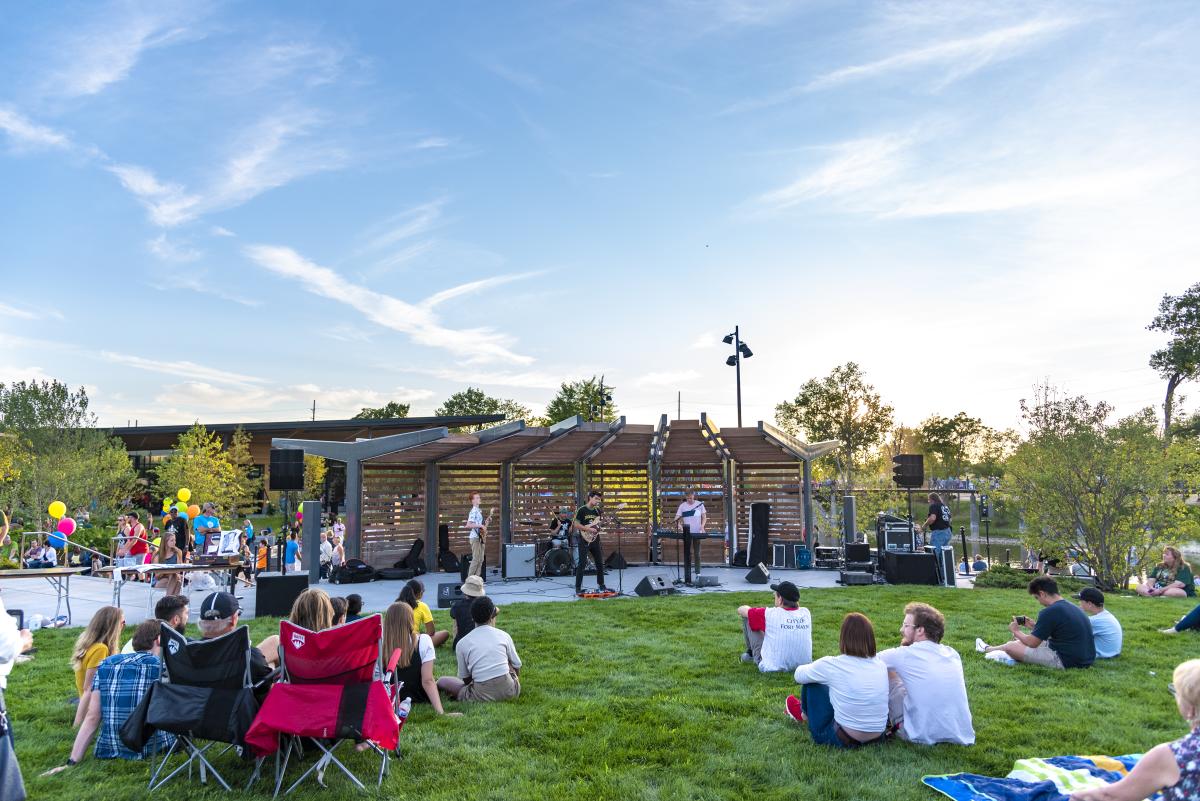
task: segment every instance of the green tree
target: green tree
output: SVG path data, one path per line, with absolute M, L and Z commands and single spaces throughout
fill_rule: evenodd
M 614 388 L 605 383 L 601 392 L 601 380 L 594 376 L 589 379 L 563 383 L 555 396 L 547 406 L 544 420 L 549 425 L 579 414 L 588 421 L 613 422 L 618 418 L 618 410 L 612 399 Z
M 465 390 L 452 394 L 435 411 L 436 416 L 458 416 L 503 414 L 505 422 L 531 418 L 531 410 L 514 400 L 497 398 L 488 395 L 478 388 L 469 387 Z M 455 431 L 469 433 L 481 430 L 494 424 L 486 425 L 471 425 L 459 427 Z
M 324 492 L 324 484 L 327 471 L 326 460 L 320 456 L 305 454 L 304 459 L 304 500 L 318 500 Z
M 190 504 L 216 503 L 223 514 L 232 508 L 239 479 L 218 435 L 207 431 L 201 424 L 197 423 L 178 437 L 173 453 L 156 467 L 154 489 L 164 497 L 173 497 L 180 487 L 187 487 L 191 492 Z
M 1157 314 L 1147 329 L 1167 333 L 1171 337 L 1166 346 L 1154 352 L 1150 358 L 1150 365 L 1167 383 L 1163 409 L 1163 432 L 1165 441 L 1169 443 L 1173 434 L 1172 425 L 1176 390 L 1183 381 L 1200 379 L 1200 283 L 1196 283 L 1179 296 L 1164 295 Z
M 892 407 L 884 402 L 873 386 L 867 383 L 860 367 L 853 361 L 837 367 L 825 378 L 807 380 L 793 401 L 786 401 L 776 406 L 776 421 L 781 429 L 810 441 L 841 440 L 842 446 L 834 455 L 845 483 L 849 484 L 854 471 L 871 453 L 882 445 L 894 426 Z
M 1007 462 L 1006 493 L 1022 509 L 1029 528 L 1023 538 L 1029 547 L 1060 555 L 1073 551 L 1096 572 L 1098 583 L 1106 590 L 1125 586 L 1136 569 L 1129 559 L 1145 565 L 1148 553 L 1170 539 L 1194 536 L 1182 494 L 1171 489 L 1176 480 L 1188 480 L 1183 473 L 1194 473 L 1194 466 L 1179 461 L 1175 452 L 1163 449 L 1153 411 L 1149 409 L 1111 425 L 1107 421 L 1112 409 L 1102 402 L 1092 406 L 1084 397 L 1060 398 L 1044 387 L 1031 405 L 1023 400 L 1020 407 L 1030 433 Z
M 382 419 L 405 418 L 409 416 L 410 410 L 410 404 L 401 403 L 394 401 L 390 401 L 382 407 L 376 408 L 365 407 L 350 419 Z
M 4 492 L 3 506 L 26 511 L 32 521 L 46 522 L 46 509 L 51 500 L 62 500 L 70 510 L 96 503 L 98 508 L 107 511 L 126 504 L 136 484 L 136 476 L 123 443 L 97 427 L 84 389 L 73 390 L 58 381 L 0 383 L 0 432 L 1 436 L 6 479 L 0 477 L 0 492 Z
M 1004 477 L 1006 464 L 1020 441 L 1019 435 L 1011 429 L 997 429 L 984 425 L 969 455 L 972 461 L 971 472 L 980 477 Z
M 240 517 L 258 508 L 258 501 L 261 495 L 263 483 L 261 473 L 255 468 L 250 451 L 251 436 L 239 425 L 232 434 L 226 453 L 226 457 L 233 469 L 233 481 L 230 488 L 228 514 L 234 517 Z
M 975 449 L 985 428 L 981 420 L 969 416 L 963 411 L 950 418 L 934 415 L 922 422 L 917 429 L 918 451 L 926 456 L 926 471 L 932 474 L 936 472 L 944 476 L 962 476 L 967 472 L 970 452 Z

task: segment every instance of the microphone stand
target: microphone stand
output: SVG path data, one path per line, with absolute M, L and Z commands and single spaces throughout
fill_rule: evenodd
M 623 528 L 617 527 L 618 539 L 618 561 L 619 587 L 618 596 L 623 596 L 623 575 L 626 564 L 623 555 L 622 540 L 623 542 Z

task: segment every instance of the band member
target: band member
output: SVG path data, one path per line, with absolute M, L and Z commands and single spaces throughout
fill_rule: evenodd
M 694 488 L 688 488 L 685 493 L 685 501 L 680 504 L 674 519 L 674 524 L 682 524 L 683 530 L 694 536 L 703 536 L 707 521 L 707 513 L 704 503 L 696 499 L 696 492 Z M 703 540 L 697 539 L 692 541 L 694 554 L 693 559 L 695 565 L 699 568 L 700 560 L 700 545 Z
M 599 528 L 596 522 L 601 513 L 599 507 L 603 493 L 592 489 L 588 494 L 586 504 L 578 508 L 572 521 L 572 530 L 576 534 L 577 553 L 575 577 L 575 589 L 577 595 L 582 595 L 582 582 L 589 552 L 595 562 L 598 592 L 605 593 L 609 592 L 604 583 L 604 568 L 602 551 L 599 540 Z M 588 537 L 592 538 L 589 543 Z
M 564 540 L 569 540 L 572 524 L 571 509 L 567 506 L 560 506 L 557 511 L 557 515 L 553 515 L 549 518 L 548 527 L 553 533 L 554 538 L 560 538 Z
M 485 548 L 483 537 L 487 535 L 481 505 L 481 494 L 476 492 L 471 495 L 472 506 L 465 525 L 469 530 L 469 539 L 471 550 L 471 559 L 469 571 L 469 575 L 479 576 L 482 580 L 484 576 Z

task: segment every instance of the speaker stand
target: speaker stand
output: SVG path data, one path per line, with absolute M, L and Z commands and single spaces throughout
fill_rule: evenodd
M 623 552 L 622 543 L 623 539 L 622 534 L 622 529 L 617 528 L 618 542 L 618 550 L 619 566 L 618 570 L 619 582 L 618 597 L 623 596 L 623 575 L 625 567 L 625 561 L 623 557 Z

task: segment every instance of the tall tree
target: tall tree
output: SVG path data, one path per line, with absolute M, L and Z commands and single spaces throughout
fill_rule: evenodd
M 985 428 L 981 420 L 969 416 L 963 411 L 949 418 L 934 414 L 921 423 L 917 430 L 917 438 L 920 450 L 932 464 L 927 465 L 927 471 L 940 473 L 947 477 L 963 475 L 967 470 L 970 453 L 976 446 Z
M 162 497 L 173 497 L 182 486 L 188 488 L 192 494 L 188 504 L 200 505 L 206 502 L 214 502 L 224 514 L 232 508 L 238 482 L 238 478 L 218 435 L 209 431 L 197 423 L 178 437 L 173 453 L 156 467 L 154 488 Z
M 396 401 L 391 401 L 381 407 L 377 408 L 365 407 L 350 419 L 381 419 L 404 418 L 408 417 L 410 410 L 410 404 L 401 403 Z
M 504 415 L 504 422 L 531 418 L 531 410 L 514 400 L 491 397 L 478 388 L 469 387 L 465 390 L 452 394 L 435 411 L 435 415 L 444 416 L 495 415 L 500 414 Z M 467 433 L 477 431 L 495 424 L 462 426 L 454 430 Z
M 563 383 L 555 396 L 547 406 L 545 416 L 545 423 L 550 424 L 578 415 L 589 421 L 612 422 L 619 417 L 615 403 L 611 400 L 614 388 L 606 384 L 601 388 L 601 380 L 594 376 L 589 379 Z
M 233 469 L 233 480 L 230 488 L 228 513 L 234 517 L 240 517 L 257 508 L 263 484 L 261 473 L 253 463 L 250 450 L 251 436 L 239 425 L 232 435 L 225 455 Z
M 872 450 L 880 446 L 893 427 L 893 408 L 884 402 L 873 386 L 867 383 L 860 367 L 853 361 L 833 369 L 827 377 L 806 381 L 793 401 L 786 401 L 776 406 L 776 422 L 783 430 L 811 441 L 839 439 L 843 446 L 834 454 L 845 482 L 849 483 L 856 466 L 862 462 Z
M 327 471 L 327 463 L 323 457 L 309 454 L 304 455 L 304 495 L 306 500 L 319 500 L 324 492 L 324 484 Z
M 1163 431 L 1165 442 L 1171 441 L 1175 394 L 1178 387 L 1185 381 L 1200 378 L 1200 283 L 1196 283 L 1179 296 L 1164 295 L 1157 314 L 1147 329 L 1168 334 L 1170 338 L 1166 346 L 1156 351 L 1151 355 L 1149 364 L 1167 383 L 1163 409 Z

